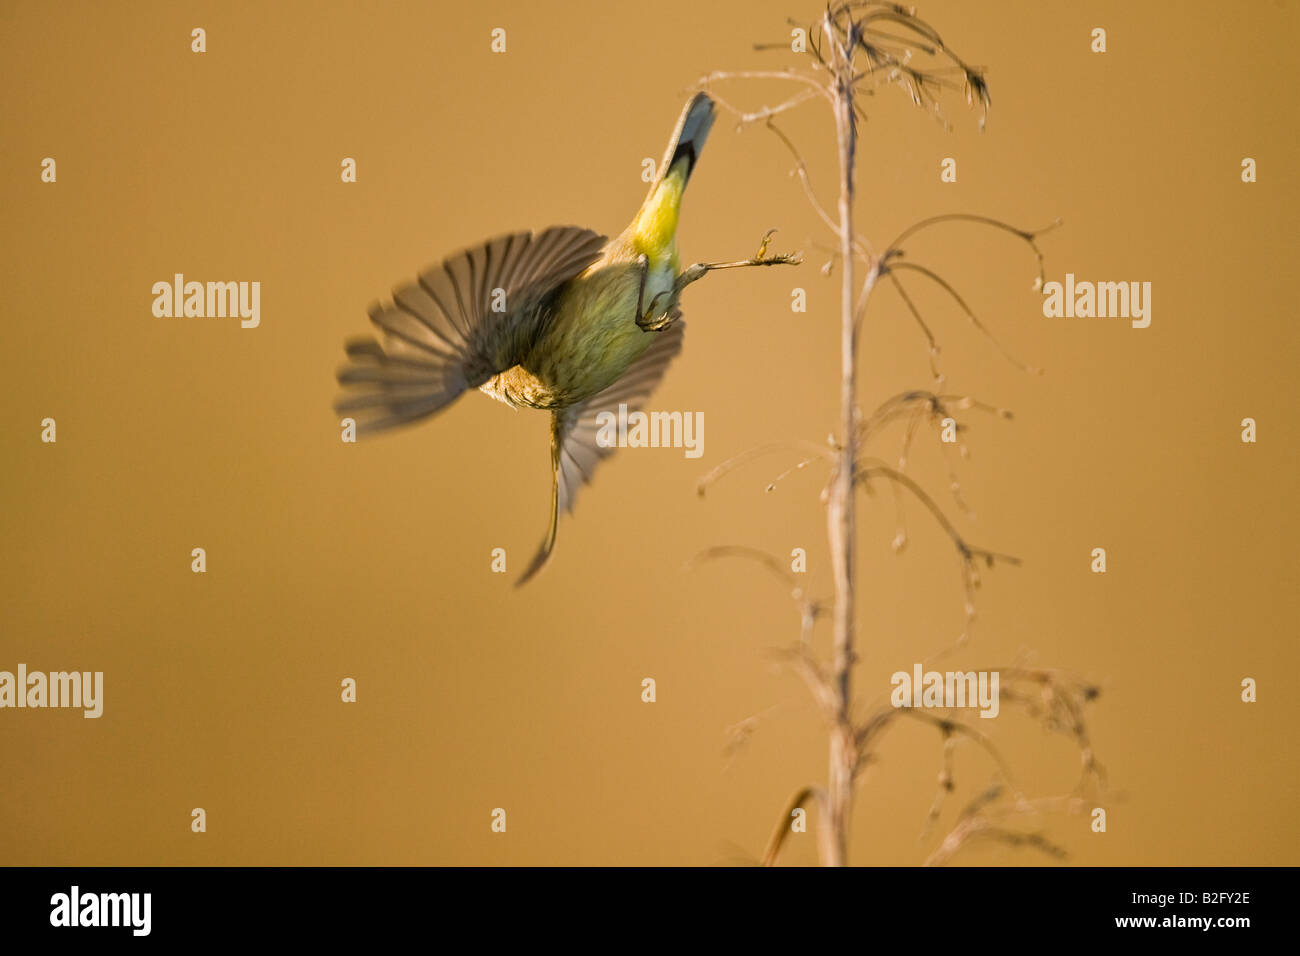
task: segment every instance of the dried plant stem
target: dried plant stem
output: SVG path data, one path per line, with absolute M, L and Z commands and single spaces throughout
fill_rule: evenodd
M 852 716 L 852 669 L 855 659 L 855 601 L 856 477 L 858 438 L 856 406 L 856 339 L 857 335 L 853 209 L 855 186 L 854 177 L 857 133 L 853 96 L 851 50 L 840 45 L 828 22 L 825 32 L 837 78 L 833 88 L 840 174 L 838 238 L 841 264 L 841 299 L 840 440 L 827 503 L 828 534 L 834 585 L 832 684 L 836 716 L 830 734 L 827 810 L 828 817 L 827 866 L 846 865 L 852 808 L 853 786 L 858 760 Z M 875 270 L 873 263 L 862 297 L 864 304 L 874 280 Z
M 854 227 L 855 167 L 863 99 L 882 86 L 898 85 L 939 118 L 937 93 L 963 88 L 968 102 L 986 112 L 990 98 L 983 69 L 964 62 L 915 11 L 886 0 L 837 0 L 807 30 L 809 70 L 713 72 L 699 82 L 742 128 L 761 123 L 777 136 L 796 161 L 794 171 L 813 210 L 837 240 L 822 274 L 840 267 L 840 426 L 827 447 L 794 443 L 803 458 L 783 475 L 820 460 L 831 467 L 824 492 L 833 596 L 825 600 L 808 594 L 781 560 L 752 548 L 737 546 L 708 548 L 699 558 L 742 557 L 758 562 L 788 589 L 800 613 L 799 641 L 777 653 L 805 681 L 830 734 L 827 787 L 807 786 L 794 793 L 777 822 L 760 862 L 774 865 L 789 835 L 793 811 L 813 802 L 818 813 L 819 855 L 824 866 L 848 864 L 855 781 L 876 757 L 882 737 L 903 715 L 938 729 L 942 742 L 940 783 L 928 815 L 927 828 L 937 822 L 951 793 L 958 741 L 974 741 L 997 766 L 995 782 L 964 807 L 954 827 L 926 863 L 943 863 L 968 844 L 980 840 L 1059 854 L 1063 851 L 1040 834 L 1012 826 L 1023 817 L 1058 805 L 1077 812 L 1091 783 L 1105 786 L 1105 773 L 1094 754 L 1082 711 L 1099 693 L 1096 687 L 1051 670 L 1003 667 L 1000 700 L 1020 707 L 1046 728 L 1071 735 L 1080 750 L 1081 776 L 1072 795 L 1055 803 L 1026 801 L 997 748 L 983 731 L 952 714 L 941 716 L 890 704 L 854 709 L 852 673 L 856 661 L 856 488 L 870 494 L 874 478 L 889 483 L 897 515 L 896 552 L 907 544 L 901 502 L 908 493 L 930 513 L 955 546 L 962 568 L 966 623 L 956 647 L 969 637 L 981 565 L 1019 564 L 1016 558 L 969 544 L 929 492 L 905 472 L 912 440 L 922 422 L 963 430 L 954 413 L 972 408 L 1007 419 L 1011 412 L 966 395 L 915 389 L 893 396 L 864 418 L 857 408 L 857 345 L 868 302 L 881 279 L 888 279 L 927 339 L 932 376 L 942 383 L 937 364 L 939 340 L 903 280 L 928 281 L 955 302 L 970 323 L 1022 371 L 1041 371 L 1011 358 L 959 291 L 938 272 L 905 258 L 904 242 L 928 229 L 950 223 L 966 223 L 1007 233 L 1028 244 L 1038 260 L 1037 290 L 1044 284 L 1043 255 L 1036 240 L 1048 229 L 1025 230 L 984 215 L 954 213 L 929 217 L 906 229 L 878 255 Z M 774 120 L 819 97 L 830 106 L 835 126 L 839 176 L 836 215 L 817 198 L 802 153 Z M 742 112 L 711 89 L 718 82 L 747 79 L 792 81 L 803 87 L 774 106 Z M 906 428 L 897 467 L 861 453 L 886 426 L 898 422 Z M 793 447 L 791 443 L 771 443 L 730 458 L 704 476 L 696 488 L 701 495 L 722 477 L 761 456 Z M 824 616 L 833 619 L 831 660 L 813 651 L 814 624 Z M 950 453 L 951 437 L 941 444 L 954 503 L 969 515 Z M 763 264 L 766 240 L 753 261 L 719 264 L 712 268 Z M 760 44 L 759 49 L 785 49 L 783 44 Z M 954 449 L 966 458 L 964 440 Z M 747 737 L 752 721 L 736 736 Z

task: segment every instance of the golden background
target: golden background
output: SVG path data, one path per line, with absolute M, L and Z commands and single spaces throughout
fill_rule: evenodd
M 766 652 L 797 637 L 797 613 L 783 590 L 748 563 L 681 568 L 701 548 L 730 543 L 809 554 L 808 588 L 830 594 L 818 467 L 763 488 L 795 459 L 777 456 L 734 474 L 701 501 L 694 482 L 722 459 L 767 440 L 823 440 L 837 419 L 837 280 L 817 273 L 830 238 L 808 208 L 777 138 L 720 116 L 687 194 L 679 237 L 684 262 L 745 257 L 771 226 L 777 251 L 805 248 L 806 266 L 713 275 L 686 292 L 687 344 L 651 407 L 705 413 L 705 457 L 669 450 L 620 451 L 582 495 L 548 572 L 520 592 L 511 586 L 544 531 L 549 476 L 547 418 L 471 396 L 417 429 L 344 445 L 331 406 L 344 337 L 369 331 L 364 306 L 445 254 L 501 232 L 571 222 L 617 233 L 642 199 L 641 159 L 658 157 L 691 85 L 708 70 L 783 67 L 794 55 L 751 49 L 818 15 L 817 3 L 740 0 L 705 4 L 4 4 L 2 9 L 3 379 L 0 669 L 105 671 L 104 717 L 65 710 L 0 711 L 0 862 L 11 864 L 710 864 L 759 853 L 789 794 L 826 774 L 826 735 L 801 683 Z M 879 249 L 912 220 L 947 211 L 988 213 L 1031 228 L 1064 219 L 1043 241 L 1049 278 L 1152 281 L 1153 324 L 1043 318 L 1030 252 L 1008 237 L 957 225 L 908 246 L 964 292 L 1009 350 L 1047 373 L 1019 373 L 942 296 L 911 283 L 940 337 L 950 386 L 1015 410 L 1014 423 L 974 417 L 961 481 L 979 520 L 958 522 L 973 541 L 1026 560 L 986 575 L 975 639 L 954 664 L 1005 665 L 1025 654 L 1102 684 L 1089 728 L 1112 780 L 1107 834 L 1090 833 L 1086 814 L 1039 821 L 1079 864 L 1295 864 L 1296 389 L 1294 3 L 1140 4 L 927 3 L 918 9 L 970 63 L 987 66 L 993 101 L 986 134 L 957 95 L 944 98 L 951 134 L 890 88 L 866 103 L 858 221 Z M 891 496 L 862 499 L 859 699 L 886 694 L 889 676 L 947 645 L 963 626 L 959 574 L 948 540 L 912 506 L 910 549 L 895 557 Z M 922 835 L 940 761 L 935 733 L 911 723 L 895 730 L 857 792 L 852 861 L 907 865 L 924 860 L 940 834 Z M 862 345 L 862 405 L 930 383 L 924 340 L 887 287 L 873 300 Z M 179 271 L 191 279 L 261 281 L 262 321 L 154 318 L 151 285 Z M 1006 709 L 990 728 L 1030 796 L 1068 791 L 1078 772 L 1073 746 Z M 831 114 L 810 103 L 784 127 L 802 145 L 823 200 L 834 202 Z M 993 774 L 988 759 L 963 745 L 946 819 Z M 913 455 L 918 477 L 950 506 L 939 446 L 927 435 Z M 721 92 L 748 109 L 778 101 L 776 86 L 736 83 Z M 958 858 L 967 863 L 1041 863 L 1033 853 L 983 847 Z M 727 757 L 725 728 L 759 713 L 749 745 Z M 815 861 L 812 830 L 788 844 L 787 862 Z M 508 549 L 510 575 L 489 574 L 491 548 Z M 341 158 L 357 158 L 359 183 L 339 182 Z M 1089 52 L 1092 27 L 1107 28 L 1109 53 Z M 1239 441 L 1244 416 L 1259 420 L 1259 444 Z M 38 441 L 43 417 L 58 419 L 58 444 Z M 358 680 L 358 703 L 339 703 L 342 677 Z M 1240 182 L 1242 157 L 1259 161 L 1259 183 Z M 808 289 L 808 313 L 790 312 L 792 287 Z M 1239 702 L 1245 676 L 1259 681 L 1259 703 Z M 207 809 L 208 833 L 190 833 L 191 808 Z M 506 28 L 508 53 L 489 52 L 489 31 Z M 492 808 L 508 810 L 508 833 L 489 832 Z M 44 156 L 57 159 L 58 184 L 39 182 Z M 1096 546 L 1109 551 L 1109 573 L 1089 573 Z M 207 548 L 208 573 L 191 573 L 191 548 Z M 958 183 L 939 182 L 945 156 L 958 159 Z M 642 678 L 657 679 L 658 703 L 640 702 Z M 207 29 L 207 53 L 190 52 L 192 27 Z

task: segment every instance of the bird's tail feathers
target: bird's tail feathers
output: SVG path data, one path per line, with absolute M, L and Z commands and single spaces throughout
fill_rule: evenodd
M 553 552 L 557 536 L 560 505 L 560 457 L 562 452 L 563 432 L 563 416 L 557 412 L 552 414 L 552 440 L 551 444 L 553 477 L 549 526 L 546 534 L 536 554 L 528 567 L 514 585 L 520 587 L 530 580 L 547 565 Z
M 685 106 L 666 150 L 657 178 L 651 186 L 631 229 L 638 247 L 653 259 L 671 249 L 677 226 L 681 199 L 715 118 L 715 105 L 706 93 L 697 93 Z
M 669 144 L 660 168 L 660 178 L 664 177 L 680 163 L 685 162 L 684 179 L 689 179 L 715 119 L 715 105 L 707 94 L 701 92 L 696 94 L 685 106 Z

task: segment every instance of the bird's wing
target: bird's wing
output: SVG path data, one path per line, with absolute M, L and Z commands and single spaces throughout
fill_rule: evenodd
M 626 405 L 629 412 L 642 408 L 663 377 L 671 361 L 682 349 L 685 323 L 679 319 L 662 332 L 657 333 L 654 341 L 619 379 L 602 391 L 583 402 L 552 414 L 552 446 L 553 482 L 550 521 L 547 533 L 535 557 L 516 585 L 523 585 L 545 566 L 554 548 L 560 511 L 571 513 L 579 488 L 592 480 L 597 465 L 616 449 L 600 445 L 597 441 L 599 431 L 598 416 L 603 410 L 617 414 L 620 403 Z
M 442 409 L 467 389 L 475 388 L 524 359 L 546 315 L 540 304 L 563 283 L 579 274 L 600 256 L 606 238 L 590 230 L 564 225 L 536 233 L 524 232 L 503 236 L 461 252 L 422 272 L 416 280 L 395 287 L 391 304 L 372 303 L 368 317 L 382 333 L 380 340 L 365 337 L 348 341 L 345 346 L 350 362 L 338 370 L 338 381 L 345 388 L 334 406 L 337 412 L 356 416 L 360 434 L 417 421 Z

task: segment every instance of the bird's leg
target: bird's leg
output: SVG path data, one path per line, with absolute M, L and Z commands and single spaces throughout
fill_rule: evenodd
M 640 270 L 637 303 L 636 325 L 644 331 L 651 332 L 662 331 L 680 316 L 680 312 L 674 305 L 668 309 L 665 314 L 656 319 L 654 317 L 659 300 L 665 295 L 676 294 L 671 291 L 662 291 L 653 296 L 643 315 L 640 310 L 648 277 L 648 257 L 642 253 L 636 260 Z
M 639 279 L 638 294 L 636 302 L 636 312 L 639 324 L 640 318 L 641 303 L 643 299 L 648 276 L 649 262 L 648 257 L 643 253 L 638 255 L 636 260 L 639 270 Z
M 718 263 L 696 263 L 689 266 L 675 278 L 672 290 L 658 293 L 651 301 L 649 309 L 636 323 L 645 331 L 662 331 L 681 315 L 675 304 L 684 288 L 712 271 L 755 266 L 797 265 L 802 262 L 801 253 L 768 255 L 767 251 L 770 240 L 776 229 L 771 229 L 763 236 L 756 254 L 750 259 Z M 669 294 L 673 303 L 664 315 L 656 320 L 652 320 L 659 298 Z M 646 274 L 643 266 L 642 277 L 642 293 Z
M 667 325 L 666 317 L 659 323 L 654 323 L 650 320 L 654 313 L 656 305 L 663 292 L 656 294 L 652 299 L 646 311 L 642 315 L 641 306 L 645 292 L 648 277 L 649 263 L 648 257 L 643 253 L 637 257 L 636 261 L 639 268 L 639 279 L 638 292 L 635 309 L 636 323 L 643 331 L 659 331 Z
M 763 236 L 755 256 L 749 259 L 722 263 L 695 263 L 683 270 L 676 278 L 673 291 L 674 296 L 679 295 L 686 286 L 702 278 L 709 272 L 726 269 L 760 266 L 769 266 L 786 264 L 797 265 L 802 262 L 801 253 L 768 255 L 767 251 L 770 240 L 776 229 L 771 229 Z

